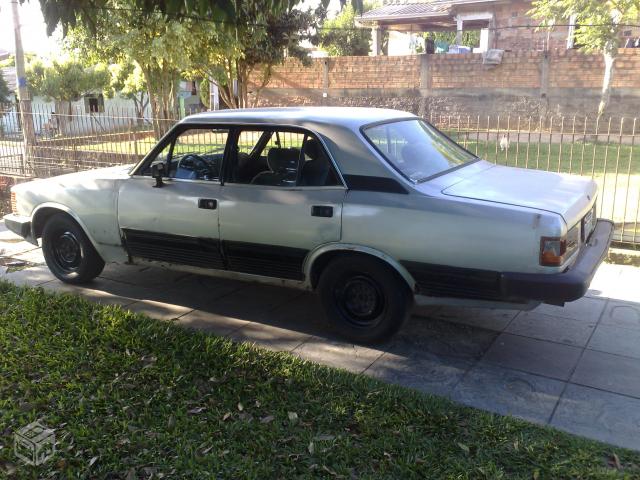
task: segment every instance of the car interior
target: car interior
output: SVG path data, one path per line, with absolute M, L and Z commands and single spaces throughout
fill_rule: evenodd
M 318 140 L 313 135 L 292 132 L 270 131 L 264 131 L 253 147 L 248 152 L 242 151 L 242 131 L 236 149 L 236 160 L 230 170 L 228 181 L 232 183 L 249 184 L 271 186 L 332 186 L 339 185 L 339 180 L 324 149 Z
M 340 181 L 323 146 L 318 139 L 308 133 L 279 130 L 242 130 L 239 134 L 230 155 L 230 164 L 225 177 L 228 183 L 286 187 L 299 186 L 333 186 L 340 185 Z M 168 178 L 219 181 L 222 174 L 222 164 L 228 131 L 208 130 L 188 130 L 178 136 L 173 145 L 169 145 L 143 170 L 143 175 L 150 175 L 151 164 L 166 162 L 169 155 L 168 170 Z

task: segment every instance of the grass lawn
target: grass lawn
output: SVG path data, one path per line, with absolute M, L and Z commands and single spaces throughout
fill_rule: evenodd
M 513 419 L 493 415 L 363 377 L 305 362 L 287 354 L 274 353 L 188 330 L 113 307 L 98 306 L 69 295 L 51 295 L 40 290 L 19 288 L 0 282 L 0 364 L 0 467 L 13 478 L 241 478 L 524 478 L 639 478 L 640 454 L 589 441 Z M 42 467 L 28 467 L 18 463 L 12 451 L 12 432 L 37 419 L 55 430 L 58 443 L 56 456 Z

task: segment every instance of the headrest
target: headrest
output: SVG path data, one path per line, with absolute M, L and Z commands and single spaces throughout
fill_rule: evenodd
M 318 140 L 314 138 L 308 138 L 304 144 L 304 148 L 303 148 L 305 155 L 309 157 L 313 160 L 318 159 L 321 153 L 321 148 Z
M 299 161 L 300 151 L 299 149 L 291 148 L 279 148 L 275 147 L 270 149 L 268 153 L 267 160 L 268 165 L 271 171 L 276 172 L 282 172 L 288 170 L 297 170 Z

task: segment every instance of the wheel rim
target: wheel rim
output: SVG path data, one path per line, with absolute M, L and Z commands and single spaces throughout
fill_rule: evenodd
M 363 275 L 357 275 L 347 278 L 337 286 L 334 292 L 336 302 L 346 319 L 355 326 L 360 327 L 370 327 L 375 324 L 384 308 L 384 297 L 381 290 L 375 281 L 368 277 Z
M 76 270 L 80 264 L 82 257 L 82 251 L 79 241 L 73 233 L 69 231 L 64 231 L 56 237 L 53 243 L 53 254 L 55 262 L 60 268 L 66 272 L 72 272 Z

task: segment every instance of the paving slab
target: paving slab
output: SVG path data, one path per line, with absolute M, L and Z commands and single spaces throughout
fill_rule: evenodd
M 505 367 L 560 380 L 568 380 L 580 357 L 581 349 L 567 345 L 503 333 L 496 340 L 483 358 L 487 362 Z
M 615 294 L 618 289 L 619 285 L 621 270 L 620 266 L 614 264 L 602 263 L 599 267 L 590 285 L 587 295 L 588 297 L 601 298 L 611 298 L 611 296 Z
M 424 355 L 430 355 L 463 359 L 470 361 L 476 361 L 481 357 L 498 335 L 498 333 L 490 330 L 432 319 L 426 319 L 419 317 L 413 317 L 403 327 L 397 335 L 388 345 L 389 352 L 404 356 L 418 357 Z
M 601 324 L 633 329 L 640 329 L 640 303 L 633 302 L 613 301 L 609 301 L 608 305 L 603 314 Z M 637 285 L 638 291 L 638 295 L 640 295 L 640 285 Z
M 322 337 L 326 339 L 335 338 L 335 336 L 324 316 L 322 308 L 318 296 L 311 293 L 301 293 L 300 295 L 280 305 L 269 312 L 262 321 L 271 325 Z
M 541 304 L 531 312 L 549 315 L 574 319 L 589 322 L 597 322 L 599 319 L 606 305 L 606 299 L 584 297 L 575 301 L 567 303 L 562 307 L 545 304 Z
M 250 320 L 230 317 L 210 312 L 199 310 L 194 310 L 176 319 L 177 324 L 190 328 L 222 336 L 227 335 L 236 330 L 250 323 Z
M 245 326 L 230 333 L 228 337 L 235 341 L 254 343 L 261 347 L 276 351 L 292 351 L 302 343 L 309 339 L 310 335 L 273 326 L 259 323 L 250 323 Z
M 200 275 L 191 275 L 184 277 L 179 277 L 168 283 L 164 286 L 152 287 L 155 290 L 161 292 L 162 301 L 164 301 L 187 307 L 206 310 L 215 306 L 219 299 L 231 293 L 248 287 L 247 283 L 232 280 Z
M 631 329 L 603 324 L 599 324 L 589 342 L 587 348 L 613 354 L 625 356 L 640 359 L 640 329 Z
M 30 250 L 23 253 L 20 253 L 12 256 L 13 259 L 21 260 L 37 265 L 41 265 L 45 264 L 45 260 L 41 248 L 35 248 L 37 249 Z
M 142 313 L 150 317 L 162 320 L 173 320 L 192 311 L 191 308 L 181 306 L 162 302 L 147 300 L 138 301 L 131 304 L 126 307 L 127 309 L 137 313 Z
M 136 299 L 123 296 L 115 295 L 106 291 L 93 289 L 80 286 L 66 284 L 56 279 L 39 285 L 46 290 L 50 290 L 59 293 L 67 293 L 81 296 L 87 300 L 106 305 L 115 305 L 126 306 L 136 302 Z
M 383 381 L 419 390 L 426 393 L 443 396 L 449 396 L 454 388 L 473 364 L 472 361 L 456 358 L 425 354 L 418 357 L 387 352 L 377 359 L 364 373 Z
M 640 359 L 625 357 L 587 349 L 584 353 L 571 379 L 573 383 L 640 398 Z
M 565 386 L 564 382 L 522 372 L 503 368 L 481 362 L 475 365 L 455 388 L 452 395 L 452 399 L 467 405 L 501 414 L 514 416 L 538 423 L 543 424 L 547 423 Z
M 571 433 L 583 436 L 622 447 L 640 450 L 640 400 L 621 395 L 581 386 L 569 384 L 564 392 L 550 423 L 553 426 Z
M 431 315 L 431 317 L 449 322 L 454 322 L 486 329 L 498 331 L 503 331 L 507 326 L 519 312 L 516 310 L 508 310 L 481 308 L 442 307 L 441 307 Z
M 301 292 L 293 289 L 263 285 L 245 283 L 243 287 L 218 298 L 213 298 L 204 305 L 197 309 L 223 316 L 252 321 L 261 321 L 268 318 L 270 312 L 280 306 L 285 304 L 301 294 Z
M 329 340 L 323 337 L 312 337 L 297 347 L 292 353 L 304 359 L 357 373 L 362 373 L 376 361 L 384 352 L 374 348 L 370 348 L 336 340 Z
M 584 347 L 587 343 L 596 326 L 597 320 L 577 320 L 565 317 L 560 317 L 553 315 L 547 315 L 535 312 L 520 312 L 515 318 L 506 328 L 506 332 L 522 336 L 562 343 L 579 347 Z
M 190 274 L 176 271 L 172 271 L 165 268 L 159 268 L 147 266 L 115 264 L 107 264 L 100 277 L 134 285 L 165 288 L 169 286 L 177 280 L 182 279 L 189 276 Z
M 24 286 L 36 286 L 55 279 L 53 275 L 46 266 L 36 266 L 34 267 L 26 268 L 4 274 L 2 278 L 17 285 Z

